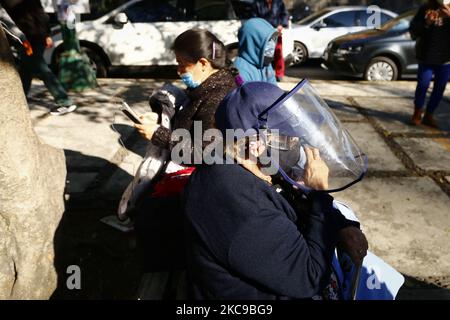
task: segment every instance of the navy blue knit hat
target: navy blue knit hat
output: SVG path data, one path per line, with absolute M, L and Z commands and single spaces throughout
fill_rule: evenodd
M 264 82 L 248 82 L 234 90 L 226 96 L 218 108 L 215 115 L 216 123 L 216 127 L 225 135 L 226 129 L 242 129 L 245 131 L 252 129 L 258 130 L 260 125 L 257 117 L 281 98 L 285 93 L 282 89 L 272 84 Z

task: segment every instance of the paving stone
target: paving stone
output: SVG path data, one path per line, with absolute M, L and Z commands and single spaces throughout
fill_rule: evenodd
M 101 191 L 102 194 L 108 195 L 108 197 L 115 197 L 118 199 L 132 180 L 143 158 L 134 152 L 130 152 L 129 154 L 118 167 L 114 173 L 105 184 L 105 185 Z
M 418 133 L 427 134 L 439 132 L 425 125 L 415 126 L 410 125 L 410 121 L 413 111 L 413 100 L 403 98 L 381 97 L 356 97 L 355 99 L 357 103 L 368 111 L 369 115 L 385 129 L 389 132 L 402 133 Z M 450 105 L 444 101 L 436 114 L 436 119 L 442 132 L 450 132 L 450 110 Z
M 403 171 L 407 169 L 404 166 L 389 148 L 382 138 L 369 123 L 343 123 L 344 126 L 355 140 L 362 151 L 367 154 L 369 161 L 369 171 Z
M 411 158 L 417 166 L 425 170 L 435 170 L 450 171 L 450 139 L 444 138 L 396 138 L 395 140 Z
M 358 184 L 342 192 L 335 195 L 335 199 L 345 202 L 354 210 L 361 221 L 363 229 L 367 236 L 372 251 L 401 272 L 415 277 L 450 276 L 450 252 L 447 247 L 450 240 L 450 199 L 434 182 L 431 178 L 422 177 L 420 178 L 397 178 L 393 179 L 381 178 L 367 178 Z
M 75 159 L 75 163 L 71 163 L 72 166 L 81 167 L 90 167 L 95 158 L 99 158 L 109 162 L 112 159 L 120 147 L 120 140 L 125 143 L 136 131 L 131 121 L 127 118 L 113 105 L 106 104 L 101 107 L 97 106 L 79 108 L 77 112 L 58 117 L 54 116 L 48 117 L 35 125 L 35 129 L 37 133 L 46 143 L 59 148 L 71 151 L 71 155 Z M 141 108 L 135 108 L 136 112 L 141 113 Z
M 364 121 L 365 119 L 363 115 L 355 108 L 351 106 L 350 102 L 343 96 L 323 96 L 324 99 L 328 104 L 332 110 L 336 115 L 340 121 L 346 122 L 351 121 Z

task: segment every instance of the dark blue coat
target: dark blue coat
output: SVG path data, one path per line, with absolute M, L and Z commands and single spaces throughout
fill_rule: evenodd
M 411 35 L 416 41 L 416 56 L 420 63 L 436 65 L 446 64 L 450 62 L 450 18 L 444 18 L 441 26 L 432 25 L 427 27 L 425 15 L 428 9 L 438 9 L 435 7 L 431 7 L 428 5 L 424 5 L 419 10 L 411 22 L 409 32 L 410 30 Z
M 329 282 L 333 255 L 337 242 L 338 230 L 350 224 L 333 206 L 333 198 L 328 194 L 316 192 L 311 195 L 311 206 L 308 212 L 303 212 L 309 219 L 306 229 L 301 232 L 299 216 L 286 199 L 278 193 L 274 188 L 239 165 L 235 164 L 205 166 L 198 168 L 192 176 L 185 192 L 186 240 L 190 297 L 197 299 L 270 299 L 309 298 L 320 292 Z
M 289 16 L 283 1 L 281 0 L 273 0 L 271 9 L 270 11 L 267 5 L 266 0 L 255 0 L 253 7 L 253 17 L 260 17 L 268 21 L 275 28 L 282 24 L 283 28 L 288 26 Z

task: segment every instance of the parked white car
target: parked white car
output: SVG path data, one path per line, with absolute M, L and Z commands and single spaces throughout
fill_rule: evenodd
M 76 23 L 77 34 L 83 51 L 88 55 L 97 71 L 99 77 L 107 76 L 109 67 L 122 66 L 167 66 L 176 64 L 175 57 L 170 48 L 176 37 L 181 33 L 191 28 L 198 27 L 209 30 L 213 33 L 226 45 L 237 50 L 237 34 L 243 20 L 249 19 L 251 11 L 251 1 L 204 0 L 179 0 L 157 1 L 158 5 L 151 1 L 132 0 L 114 10 L 95 20 Z M 45 59 L 56 70 L 58 66 L 59 56 L 63 50 L 61 33 L 56 29 L 53 34 L 54 47 L 46 50 Z M 284 52 L 287 57 L 293 51 L 293 41 L 286 41 Z
M 325 51 L 329 42 L 338 37 L 351 33 L 377 27 L 372 22 L 380 22 L 379 27 L 391 19 L 397 17 L 396 13 L 383 9 L 374 13 L 369 7 L 363 6 L 344 6 L 342 7 L 331 7 L 323 9 L 312 15 L 311 15 L 296 23 L 292 23 L 292 28 L 286 31 L 294 42 L 292 57 L 293 64 L 299 64 L 305 61 L 309 58 L 321 58 Z M 374 18 L 373 14 L 379 14 L 379 21 Z

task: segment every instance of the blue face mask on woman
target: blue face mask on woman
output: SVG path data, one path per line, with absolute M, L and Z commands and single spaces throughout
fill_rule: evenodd
M 276 44 L 276 39 L 273 38 L 268 41 L 264 50 L 264 63 L 263 61 L 264 66 L 267 66 L 272 63 L 273 59 L 274 59 Z
M 184 83 L 189 89 L 194 89 L 198 87 L 201 83 L 194 80 L 192 74 L 188 72 L 184 73 L 185 74 L 180 75 L 181 79 Z

